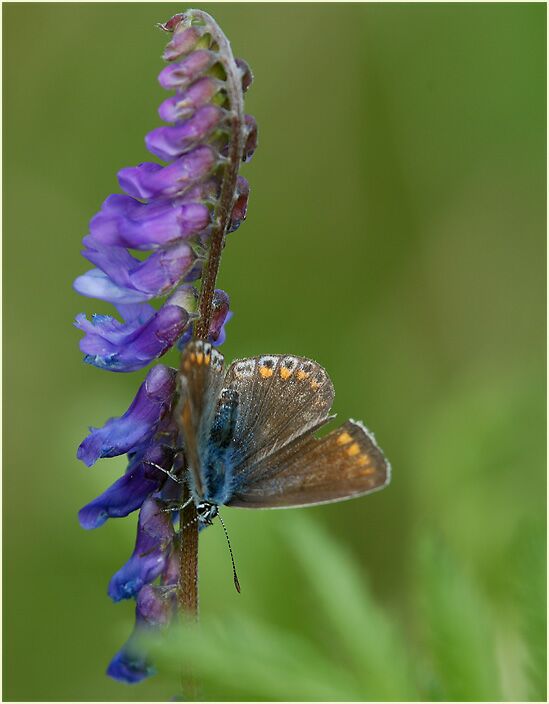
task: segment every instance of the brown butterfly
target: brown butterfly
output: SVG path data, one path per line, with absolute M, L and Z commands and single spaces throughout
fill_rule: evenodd
M 238 360 L 225 369 L 223 356 L 208 343 L 193 340 L 185 349 L 181 364 L 179 417 L 189 471 L 191 492 L 201 524 L 209 524 L 221 505 L 249 508 L 283 508 L 322 504 L 358 497 L 383 488 L 390 481 L 390 466 L 371 433 L 358 421 L 350 420 L 320 439 L 315 438 L 315 432 L 335 417 L 329 414 L 334 398 L 333 386 L 326 372 L 315 361 L 291 355 L 268 355 Z

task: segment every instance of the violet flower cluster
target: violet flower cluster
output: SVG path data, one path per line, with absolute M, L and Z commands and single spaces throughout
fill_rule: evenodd
M 75 325 L 85 333 L 80 345 L 86 363 L 109 371 L 126 372 L 141 370 L 175 346 L 182 348 L 191 336 L 199 318 L 197 283 L 208 258 L 210 238 L 216 226 L 226 233 L 236 230 L 245 218 L 249 188 L 246 180 L 238 175 L 238 162 L 251 158 L 257 142 L 257 129 L 253 117 L 240 115 L 236 107 L 253 79 L 246 62 L 233 58 L 229 44 L 214 20 L 204 12 L 192 10 L 175 16 L 160 28 L 173 34 L 162 56 L 168 63 L 158 77 L 162 87 L 174 93 L 159 106 L 160 119 L 171 124 L 154 129 L 144 138 L 148 150 L 166 164 L 147 162 L 120 170 L 117 180 L 125 193 L 110 195 L 90 223 L 90 232 L 83 240 L 83 256 L 96 267 L 76 279 L 74 287 L 81 294 L 113 304 L 119 316 L 78 314 Z M 92 430 L 78 448 L 78 458 L 91 467 L 98 459 L 128 454 L 128 466 L 123 476 L 79 512 L 80 525 L 88 530 L 103 525 L 108 518 L 122 517 L 140 509 L 135 547 L 131 557 L 112 578 L 107 591 L 113 600 L 136 599 L 136 626 L 129 640 L 115 656 L 106 671 L 114 678 L 130 683 L 140 681 L 154 671 L 141 645 L 142 635 L 169 622 L 175 612 L 180 550 L 176 511 L 170 511 L 180 496 L 181 486 L 170 477 L 182 472 L 179 433 L 174 417 L 177 370 L 157 363 L 148 372 L 127 412 Z M 230 317 L 228 295 L 222 290 L 214 290 L 208 339 L 218 345 L 224 341 L 224 327 Z M 158 308 L 151 301 L 163 299 Z M 240 152 L 234 159 L 234 144 Z

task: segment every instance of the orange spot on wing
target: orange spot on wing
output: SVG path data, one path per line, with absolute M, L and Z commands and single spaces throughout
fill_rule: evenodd
M 206 353 L 204 356 L 204 364 L 209 366 L 211 358 L 211 354 L 210 353 Z
M 359 466 L 367 468 L 367 467 L 371 467 L 371 462 L 369 456 L 365 454 L 362 454 L 358 459 L 357 457 L 357 462 Z M 365 472 L 366 474 L 373 473 L 375 470 L 372 466 L 371 471 L 367 471 Z
M 280 370 L 280 376 L 283 380 L 287 380 L 291 375 L 291 370 L 286 367 L 281 367 Z
M 298 370 L 297 375 L 298 380 L 301 381 L 305 380 L 305 379 L 310 375 L 302 370 Z
M 272 369 L 265 366 L 263 366 L 259 368 L 259 372 L 262 378 L 266 379 L 271 377 L 273 375 L 273 371 Z
M 196 356 L 195 352 L 192 352 L 190 355 L 190 359 L 191 363 L 196 363 Z
M 352 457 L 355 456 L 360 453 L 360 449 L 359 445 L 355 441 L 351 446 L 347 448 L 346 453 L 347 451 L 348 456 Z
M 197 364 L 200 365 L 203 363 L 204 359 L 204 355 L 202 352 L 198 352 L 196 358 Z
M 352 441 L 352 437 L 351 436 L 348 432 L 344 431 L 339 435 L 337 439 L 337 443 L 341 445 L 344 445 Z
M 321 384 L 314 380 L 313 379 L 310 383 L 310 386 L 313 391 L 316 391 L 319 387 L 320 389 Z

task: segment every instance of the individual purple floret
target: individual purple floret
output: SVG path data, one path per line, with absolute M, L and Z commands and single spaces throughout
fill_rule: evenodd
M 175 534 L 170 513 L 163 510 L 163 505 L 153 498 L 147 498 L 140 511 L 135 548 L 129 560 L 111 579 L 108 591 L 110 597 L 115 601 L 134 597 L 144 585 L 152 582 L 163 572 L 173 545 Z
M 152 128 L 145 138 L 145 148 L 159 161 L 147 161 L 119 169 L 118 180 L 123 193 L 110 194 L 90 222 L 88 234 L 83 238 L 83 255 L 93 267 L 76 278 L 73 288 L 80 294 L 115 306 L 111 314 L 78 314 L 74 324 L 83 334 L 79 344 L 87 364 L 116 373 L 143 370 L 175 346 L 181 350 L 195 334 L 218 345 L 224 341 L 226 324 L 232 316 L 228 293 L 214 287 L 216 271 L 208 273 L 208 259 L 212 237 L 219 245 L 226 234 L 235 231 L 245 219 L 250 185 L 237 173 L 241 163 L 250 159 L 257 145 L 257 126 L 253 117 L 243 114 L 243 95 L 254 80 L 247 62 L 233 58 L 229 43 L 213 19 L 199 10 L 189 10 L 158 26 L 172 35 L 162 57 L 169 63 L 159 74 L 160 85 L 171 93 L 157 110 L 164 125 Z M 130 560 L 111 578 L 108 592 L 114 601 L 136 598 L 136 625 L 133 633 L 106 670 L 111 677 L 132 684 L 155 672 L 146 654 L 145 635 L 168 624 L 175 611 L 180 567 L 179 526 L 174 520 L 187 470 L 174 412 L 177 405 L 177 370 L 159 363 L 150 369 L 125 414 L 108 420 L 101 428 L 93 428 L 78 448 L 77 457 L 90 467 L 99 459 L 128 454 L 126 473 L 78 512 L 82 528 L 95 529 L 111 519 L 139 510 L 136 544 Z M 201 306 L 202 290 L 208 290 L 206 312 Z
M 92 428 L 90 433 L 78 448 L 77 456 L 88 466 L 92 466 L 99 458 L 118 456 L 127 453 L 150 440 L 164 416 L 172 407 L 176 385 L 176 371 L 163 365 L 157 365 L 151 369 L 130 406 L 123 416 L 109 419 L 101 429 Z
M 136 599 L 136 621 L 133 633 L 123 647 L 115 655 L 108 667 L 107 674 L 116 679 L 131 684 L 139 682 L 157 672 L 147 653 L 149 646 L 148 638 L 151 632 L 168 625 L 173 617 L 176 607 L 174 582 L 168 582 L 164 578 L 161 585 L 146 585 L 142 587 Z M 165 568 L 164 575 L 168 575 L 173 566 L 177 566 L 176 561 L 172 560 Z
M 101 526 L 108 518 L 119 517 L 124 517 L 141 507 L 146 498 L 158 490 L 167 477 L 158 467 L 170 466 L 173 455 L 172 449 L 164 445 L 149 446 L 145 442 L 145 449 L 133 453 L 125 474 L 116 481 L 98 497 L 81 509 L 78 515 L 81 526 L 86 529 L 92 529 Z

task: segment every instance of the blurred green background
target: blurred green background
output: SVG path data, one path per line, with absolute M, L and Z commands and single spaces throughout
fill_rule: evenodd
M 242 595 L 235 594 L 224 537 L 218 526 L 201 535 L 201 631 L 172 646 L 158 676 L 132 689 L 105 677 L 105 666 L 132 628 L 133 603 L 112 604 L 106 596 L 107 581 L 132 551 L 136 517 L 110 522 L 92 534 L 79 529 L 76 511 L 122 473 L 122 459 L 105 460 L 89 471 L 74 456 L 87 428 L 125 410 L 145 372 L 118 376 L 83 365 L 72 320 L 78 311 L 106 310 L 72 292 L 71 281 L 88 267 L 78 252 L 87 224 L 109 192 L 117 192 L 116 170 L 148 159 L 142 137 L 160 123 L 155 110 L 164 96 L 156 81 L 165 38 L 154 26 L 187 6 L 175 4 L 6 4 L 4 8 L 4 700 L 167 700 L 178 693 L 177 659 L 194 662 L 204 697 L 232 699 L 545 699 L 545 379 L 546 9 L 544 4 L 207 4 L 240 55 L 252 65 L 256 77 L 245 106 L 259 121 L 260 146 L 251 164 L 242 168 L 252 187 L 247 221 L 225 249 L 219 284 L 230 293 L 235 314 L 224 350 L 228 358 L 283 351 L 314 357 L 327 368 L 335 384 L 338 416 L 360 418 L 373 430 L 393 465 L 393 484 L 385 491 L 356 501 L 299 511 L 224 511 L 237 559 Z

